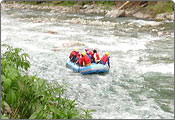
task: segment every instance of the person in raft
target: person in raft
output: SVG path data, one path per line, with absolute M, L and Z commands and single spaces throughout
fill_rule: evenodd
M 93 51 L 93 63 L 97 63 L 97 65 L 100 61 L 100 59 L 99 55 L 95 49 Z
M 82 66 L 87 66 L 91 65 L 91 61 L 89 57 L 88 58 L 88 54 L 87 56 L 85 52 L 83 52 L 81 53 L 82 57 L 80 58 L 79 65 Z
M 110 64 L 109 57 L 110 59 L 109 54 L 108 52 L 105 52 L 105 55 L 101 58 L 100 63 L 101 64 L 105 65 L 107 61 L 109 67 L 110 69 Z
M 77 55 L 78 50 L 75 48 L 74 49 L 70 54 L 69 59 L 70 57 L 70 61 L 75 62 Z
M 91 50 L 87 49 L 85 49 L 86 54 L 87 54 L 91 61 L 92 64 L 93 58 L 93 52 Z
M 78 54 L 76 54 L 75 63 L 79 65 L 80 57 L 81 59 L 80 52 L 79 51 L 75 52 Z

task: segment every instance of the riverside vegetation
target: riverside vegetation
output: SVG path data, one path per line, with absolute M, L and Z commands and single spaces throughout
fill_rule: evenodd
M 29 56 L 27 53 L 22 52 L 23 50 L 19 48 L 14 48 L 6 44 L 5 44 L 1 46 L 5 48 L 6 48 L 4 53 L 1 53 L 1 118 L 4 119 L 60 119 L 85 119 L 92 118 L 90 114 L 91 110 L 87 110 L 77 107 L 75 100 L 70 100 L 63 95 L 65 90 L 65 86 L 58 83 L 57 84 L 53 84 L 47 83 L 47 81 L 43 79 L 39 78 L 35 75 L 28 75 L 27 72 L 30 67 Z
M 139 1 L 141 2 L 134 1 L 136 2 L 131 2 L 124 8 L 128 9 L 132 9 L 133 7 L 137 10 L 147 12 L 152 15 L 155 16 L 158 14 L 168 12 L 173 12 L 174 10 L 174 3 L 171 1 L 149 1 Z M 81 6 L 94 4 L 97 5 L 103 5 L 105 9 L 111 9 L 113 7 L 120 7 L 125 1 L 121 2 L 123 1 L 31 1 L 33 2 L 27 1 L 23 1 L 25 2 L 17 2 L 19 3 L 30 4 L 37 5 L 41 5 L 58 6 L 73 6 L 77 5 Z
M 16 9 L 20 8 L 25 9 L 47 9 L 51 11 L 49 12 L 60 13 L 69 13 L 96 14 L 100 14 L 105 16 L 106 17 L 111 17 L 115 18 L 120 17 L 132 17 L 142 19 L 155 20 L 159 21 L 166 20 L 174 21 L 174 3 L 171 1 L 122 1 L 21 1 L 11 2 L 3 1 L 2 7 L 3 6 L 8 7 Z

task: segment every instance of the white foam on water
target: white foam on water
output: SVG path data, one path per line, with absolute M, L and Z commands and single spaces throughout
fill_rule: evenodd
M 140 71 L 144 73 L 150 72 L 154 72 L 169 73 L 174 74 L 174 64 L 154 64 L 156 65 L 152 64 L 154 65 L 142 65 L 138 66 L 137 70 L 138 68 L 138 71 Z
M 98 48 L 99 50 L 110 51 L 121 51 L 126 52 L 132 50 L 134 51 L 139 50 L 143 50 L 148 48 L 145 46 L 148 42 L 153 41 L 160 40 L 161 37 L 157 37 L 147 34 L 145 34 L 138 38 L 119 38 L 112 35 L 106 37 L 102 37 L 90 36 L 88 38 L 94 39 L 95 42 L 91 42 L 91 43 L 87 41 L 86 45 L 91 46 L 93 48 Z M 98 43 L 100 44 L 95 44 Z
M 5 41 L 8 37 L 8 34 L 10 33 L 6 32 L 2 32 L 1 35 L 1 41 Z
M 23 48 L 28 51 L 34 51 L 32 52 L 36 51 L 34 52 L 46 53 L 50 53 L 54 51 L 50 51 L 52 50 L 42 48 L 38 45 L 39 46 L 35 46 L 32 44 L 26 44 L 24 43 L 20 44 L 22 43 L 18 43 L 14 46 L 20 47 L 18 48 Z
M 143 44 L 145 43 L 140 43 L 142 42 L 135 44 L 134 45 L 126 43 L 122 43 L 118 44 L 117 43 L 114 45 L 103 45 L 105 44 L 101 45 L 92 43 L 86 43 L 86 45 L 91 46 L 93 48 L 98 48 L 99 50 L 108 51 L 114 52 L 115 51 L 121 51 L 126 52 L 130 50 L 135 50 L 146 49 L 145 45 Z
M 98 19 L 96 20 L 104 18 L 104 16 L 91 16 L 79 15 L 72 15 L 74 16 L 85 19 Z M 71 14 L 70 16 L 72 16 Z
M 152 25 L 157 26 L 163 23 L 155 21 L 151 21 L 139 20 L 138 20 L 127 20 L 131 23 L 128 24 L 133 24 L 139 26 L 139 27 Z

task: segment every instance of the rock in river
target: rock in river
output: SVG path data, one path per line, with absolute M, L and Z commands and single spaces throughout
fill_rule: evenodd
M 114 18 L 121 17 L 125 17 L 125 15 L 126 15 L 124 10 L 116 10 L 118 9 L 114 10 L 108 11 L 107 12 L 105 16 L 106 17 L 110 17 Z

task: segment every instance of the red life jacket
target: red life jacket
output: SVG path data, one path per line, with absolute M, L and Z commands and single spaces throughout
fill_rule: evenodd
M 91 58 L 93 58 L 93 52 L 89 50 L 89 54 L 91 55 Z
M 105 64 L 107 62 L 108 56 L 104 55 L 101 59 L 100 61 L 103 61 Z
M 86 52 L 87 55 L 91 57 L 92 60 L 93 58 L 93 52 L 89 50 Z
M 79 65 L 83 65 L 83 61 L 85 65 L 86 67 L 86 65 L 91 63 L 91 61 L 88 56 L 89 55 L 84 55 L 81 59 L 80 57 L 80 61 Z
M 93 58 L 93 62 L 97 63 L 98 62 L 100 61 L 100 58 L 98 53 L 94 53 L 93 56 L 92 60 Z
M 99 62 L 100 58 L 98 53 L 93 54 L 96 56 L 96 60 L 98 60 Z
M 74 51 L 73 50 L 70 54 L 69 58 L 72 59 L 73 56 L 76 56 L 76 52 Z
M 77 54 L 76 56 L 79 60 L 80 58 L 80 54 Z
M 93 56 L 93 52 L 89 50 L 85 53 L 88 55 Z
M 93 53 L 93 52 L 89 50 L 89 54 L 92 55 Z

